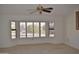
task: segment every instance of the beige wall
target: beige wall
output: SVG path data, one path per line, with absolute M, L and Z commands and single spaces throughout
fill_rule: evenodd
M 8 47 L 20 44 L 28 44 L 43 43 L 55 43 L 53 44 L 65 43 L 72 46 L 76 48 L 79 48 L 79 42 L 78 44 L 79 40 L 79 31 L 76 30 L 75 25 L 76 27 L 75 20 L 75 11 L 78 10 L 79 10 L 78 7 L 79 9 L 79 5 L 49 5 L 54 7 L 53 14 L 51 16 L 46 14 L 40 15 L 34 14 L 30 15 L 26 15 L 25 11 L 26 9 L 25 10 L 26 6 L 28 8 L 33 8 L 32 5 L 0 5 L 0 47 Z M 31 20 L 34 21 L 32 20 L 36 21 L 39 20 L 44 21 L 42 20 L 47 21 L 51 21 L 55 20 L 55 37 L 53 38 L 42 38 L 44 39 L 39 38 L 39 40 L 33 39 L 35 40 L 28 39 L 24 40 L 26 39 L 18 40 L 20 39 L 12 40 L 10 38 L 10 31 L 9 20 L 23 20 L 23 19 L 27 20 Z M 9 17 L 11 18 L 8 18 Z
M 10 46 L 18 45 L 18 44 L 35 44 L 35 43 L 55 43 L 55 44 L 62 43 L 64 40 L 63 40 L 63 21 L 62 21 L 63 20 L 62 17 L 58 17 L 58 16 L 56 16 L 54 17 L 54 15 L 51 16 L 41 15 L 40 16 L 39 15 L 35 15 L 35 16 L 32 15 L 32 16 L 25 16 L 25 15 L 12 15 L 10 14 L 10 15 L 0 15 L 0 21 L 1 23 L 0 23 L 1 25 L 0 25 L 0 31 L 1 33 L 0 34 L 1 37 L 0 37 L 0 47 L 10 47 Z M 36 40 L 36 39 L 32 40 L 31 39 L 22 39 L 22 40 L 19 40 L 20 39 L 12 40 L 10 39 L 10 27 L 9 27 L 10 25 L 9 25 L 9 20 L 23 20 L 25 18 L 25 20 L 32 20 L 33 21 L 33 20 L 35 21 L 36 20 L 37 21 L 37 20 L 41 20 L 41 21 L 54 21 L 55 18 L 55 37 L 54 38 L 43 38 L 41 39 L 40 37 L 39 40 L 38 39 Z M 9 16 L 11 16 L 10 18 Z M 52 17 L 53 16 L 53 17 Z M 8 17 L 9 17 L 9 18 Z
M 75 8 L 68 16 L 66 19 L 66 36 L 65 43 L 75 48 L 78 48 L 79 50 L 79 30 L 76 30 L 76 17 L 75 13 L 78 9 L 79 8 Z

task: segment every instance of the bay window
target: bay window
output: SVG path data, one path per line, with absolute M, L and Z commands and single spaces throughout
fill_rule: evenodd
M 54 27 L 54 22 L 40 21 L 30 21 L 32 22 L 28 21 L 19 21 L 15 22 L 17 21 L 11 21 L 11 37 L 12 39 L 16 39 L 18 35 L 19 38 L 33 38 L 38 37 L 36 38 L 49 37 L 54 37 L 54 30 L 55 32 Z M 19 23 L 18 28 L 16 25 L 17 22 L 20 22 Z M 18 29 L 19 27 L 19 31 L 17 28 L 16 30 L 16 26 Z M 19 32 L 19 34 L 16 33 Z M 47 25 L 48 25 L 48 26 L 47 27 Z M 48 34 L 48 35 L 47 36 L 47 34 Z

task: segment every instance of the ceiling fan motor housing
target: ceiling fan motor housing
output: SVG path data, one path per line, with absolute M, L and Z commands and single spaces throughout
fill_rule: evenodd
M 38 10 L 41 15 L 42 13 L 43 6 L 39 5 L 37 8 L 37 10 Z

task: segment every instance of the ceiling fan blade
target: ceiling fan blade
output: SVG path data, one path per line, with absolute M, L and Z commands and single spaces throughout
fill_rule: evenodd
M 41 10 L 48 13 L 51 13 L 51 11 L 44 9 Z
M 48 8 L 43 8 L 47 10 L 52 10 L 54 9 L 50 7 Z
M 29 13 L 32 14 L 38 11 L 36 10 Z

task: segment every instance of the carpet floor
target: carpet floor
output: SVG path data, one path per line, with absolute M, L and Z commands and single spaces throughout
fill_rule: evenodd
M 47 44 L 32 44 L 22 45 L 18 45 L 13 47 L 7 48 L 0 48 L 0 54 L 78 54 L 79 52 L 79 50 L 71 47 L 64 44 L 51 44 L 45 43 Z

